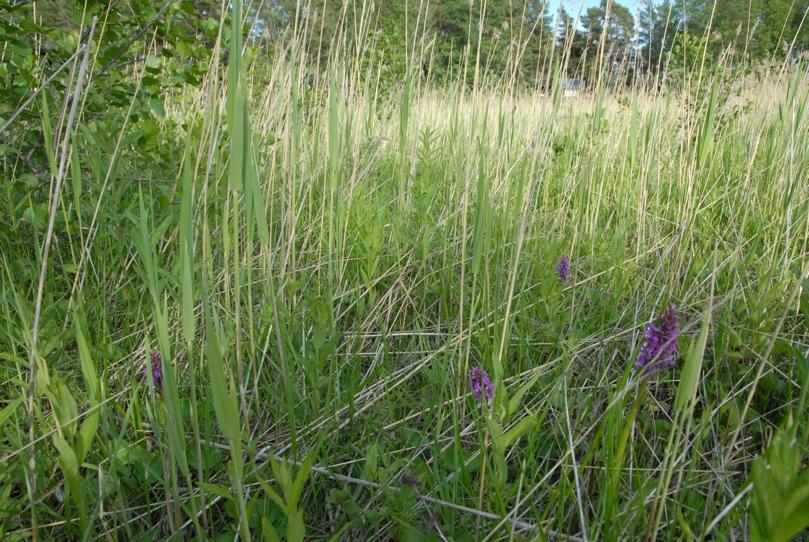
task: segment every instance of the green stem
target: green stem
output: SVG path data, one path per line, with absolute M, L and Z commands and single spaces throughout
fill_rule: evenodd
M 638 388 L 637 393 L 632 405 L 622 432 L 620 436 L 617 450 L 613 467 L 614 470 L 621 470 L 628 441 L 634 421 L 647 390 L 648 379 L 644 378 Z
M 645 396 L 648 384 L 648 379 L 644 378 L 638 387 L 636 395 L 619 438 L 617 447 L 610 471 L 610 478 L 608 483 L 607 518 L 608 522 L 612 523 L 612 519 L 615 515 L 618 497 L 618 486 L 620 479 L 620 474 L 623 463 L 630 434 L 637 414 Z M 611 535 L 611 539 L 615 539 L 615 534 L 610 528 Z

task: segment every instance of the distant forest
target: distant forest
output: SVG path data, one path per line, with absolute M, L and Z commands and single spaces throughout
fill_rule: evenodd
M 545 0 L 254 0 L 246 3 L 242 30 L 249 46 L 248 58 L 258 60 L 250 74 L 262 78 L 279 59 L 308 60 L 301 75 L 318 78 L 328 66 L 341 65 L 393 89 L 409 76 L 428 79 L 432 85 L 506 83 L 511 87 L 546 90 L 554 82 L 567 77 L 592 81 L 597 73 L 613 86 L 675 82 L 689 73 L 721 67 L 736 73 L 777 62 L 798 61 L 809 53 L 809 0 L 642 0 L 631 9 L 618 1 L 602 0 L 599 5 L 580 10 L 580 0 L 564 0 L 558 9 Z M 13 114 L 49 74 L 75 55 L 75 45 L 93 14 L 104 23 L 99 35 L 95 92 L 88 106 L 100 110 L 128 107 L 135 80 L 132 62 L 146 62 L 139 95 L 145 104 L 163 95 L 168 89 L 199 84 L 209 67 L 214 45 L 229 42 L 229 25 L 219 26 L 222 10 L 230 19 L 230 0 L 0 0 L 0 41 L 4 42 L 0 63 L 0 121 Z M 23 111 L 22 119 L 38 122 L 37 114 Z
M 423 69 L 437 79 L 475 78 L 474 65 L 480 65 L 478 77 L 514 77 L 529 85 L 543 85 L 548 74 L 559 67 L 567 77 L 588 77 L 601 68 L 627 82 L 663 71 L 675 72 L 704 57 L 709 64 L 718 61 L 747 67 L 788 55 L 797 60 L 809 47 L 808 0 L 642 0 L 634 11 L 617 1 L 601 0 L 600 5 L 580 10 L 578 0 L 565 2 L 556 10 L 546 0 L 445 0 L 371 1 L 315 0 L 300 4 L 294 0 L 270 0 L 251 4 L 250 36 L 288 42 L 291 32 L 304 36 L 312 60 L 323 63 L 335 52 L 335 44 L 341 44 L 341 52 L 361 49 L 363 53 L 378 56 L 389 75 L 404 76 L 409 54 L 419 59 Z

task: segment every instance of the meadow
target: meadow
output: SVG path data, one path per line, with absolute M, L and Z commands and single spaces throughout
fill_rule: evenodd
M 809 507 L 807 392 L 809 384 L 809 129 L 809 77 L 804 64 L 777 63 L 762 76 L 736 74 L 731 64 L 704 73 L 698 64 L 677 85 L 616 87 L 605 74 L 577 97 L 564 98 L 563 78 L 549 69 L 550 89 L 542 93 L 507 80 L 439 84 L 415 70 L 394 86 L 383 86 L 379 66 L 359 58 L 338 58 L 311 76 L 294 42 L 268 59 L 243 54 L 239 38 L 226 43 L 220 34 L 214 56 L 228 48 L 228 63 L 212 61 L 200 86 L 167 95 L 163 119 L 151 135 L 129 129 L 106 131 L 103 117 L 84 114 L 82 93 L 93 84 L 93 54 L 78 54 L 72 84 L 42 117 L 49 171 L 37 178 L 20 162 L 3 162 L 0 247 L 0 535 L 3 539 L 432 540 L 785 540 L 806 535 Z M 132 65 L 135 81 L 145 76 L 151 57 Z

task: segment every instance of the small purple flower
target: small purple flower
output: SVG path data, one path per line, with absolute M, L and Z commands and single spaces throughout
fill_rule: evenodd
M 493 385 L 486 371 L 481 368 L 477 367 L 472 369 L 469 374 L 469 381 L 476 401 L 481 402 L 484 392 L 487 399 L 491 399 L 494 391 Z
M 556 271 L 558 275 L 559 279 L 562 283 L 566 283 L 570 276 L 570 261 L 567 256 L 563 256 L 560 260 L 556 266 Z
M 159 352 L 155 350 L 151 350 L 150 355 L 151 363 L 145 367 L 145 374 L 147 378 L 151 376 L 151 381 L 155 391 L 159 393 L 162 392 L 163 386 L 163 377 L 162 358 Z
M 643 341 L 644 341 L 636 364 L 637 369 L 643 368 L 657 356 L 660 350 L 661 335 L 660 330 L 655 324 L 654 322 L 650 322 L 644 334 Z
M 675 305 L 670 305 L 660 317 L 657 325 L 653 322 L 649 323 L 643 338 L 643 345 L 635 365 L 636 370 L 645 369 L 647 375 L 651 375 L 661 370 L 671 367 L 675 363 L 677 356 L 677 340 L 680 334 L 678 317 Z

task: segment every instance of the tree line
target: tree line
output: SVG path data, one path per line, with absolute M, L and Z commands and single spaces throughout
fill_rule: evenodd
M 408 56 L 419 59 L 421 67 L 439 81 L 487 77 L 516 79 L 528 85 L 545 85 L 548 74 L 559 68 L 566 77 L 591 77 L 598 69 L 630 80 L 667 71 L 683 70 L 703 55 L 708 63 L 724 60 L 739 66 L 752 66 L 772 59 L 799 58 L 809 47 L 808 0 L 642 0 L 634 10 L 615 0 L 601 0 L 598 5 L 579 11 L 578 0 L 564 2 L 555 11 L 547 0 L 450 0 L 379 2 L 317 0 L 301 3 L 295 0 L 270 0 L 254 10 L 252 20 L 261 30 L 254 35 L 287 40 L 293 31 L 304 37 L 310 59 L 321 64 L 342 44 L 341 53 L 362 45 L 364 54 L 381 59 L 384 71 L 399 78 L 405 74 Z
M 580 0 L 564 0 L 558 9 L 552 9 L 548 0 L 256 0 L 248 2 L 243 29 L 253 58 L 270 62 L 293 46 L 301 48 L 287 58 L 304 61 L 310 78 L 322 74 L 331 60 L 350 64 L 393 88 L 419 69 L 437 85 L 505 81 L 516 87 L 547 89 L 556 77 L 590 79 L 605 72 L 615 84 L 633 84 L 688 71 L 692 66 L 709 67 L 714 63 L 748 68 L 771 60 L 798 59 L 809 52 L 809 0 L 643 0 L 632 10 L 617 0 L 601 0 L 598 5 L 579 11 Z M 133 126 L 141 148 L 163 149 L 156 136 L 158 123 L 163 122 L 162 98 L 172 89 L 199 84 L 208 69 L 216 40 L 228 41 L 229 0 L 47 0 L 0 0 L 0 155 L 12 168 L 24 163 L 36 171 L 45 168 L 41 119 L 51 104 L 57 108 L 70 80 L 70 63 L 93 15 L 104 25 L 96 38 L 92 79 L 84 105 L 85 120 L 109 132 L 126 122 Z M 50 82 L 33 101 L 28 98 L 46 81 Z M 223 12 L 226 25 L 220 29 Z

